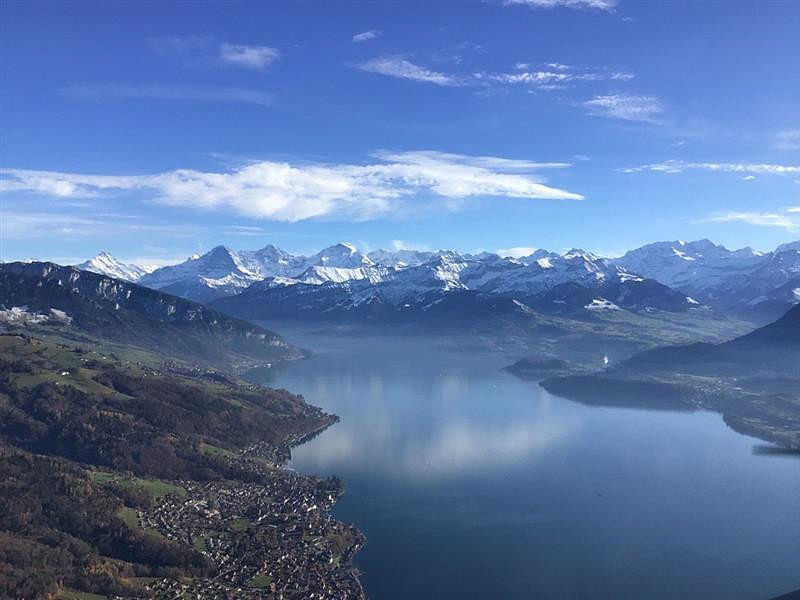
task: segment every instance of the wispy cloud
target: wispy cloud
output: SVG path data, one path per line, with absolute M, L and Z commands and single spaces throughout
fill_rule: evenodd
M 788 151 L 795 150 L 800 150 L 800 129 L 792 129 L 778 132 L 776 136 L 775 147 L 780 150 Z
M 535 252 L 537 249 L 533 247 L 513 247 L 500 249 L 495 250 L 495 253 L 502 257 L 520 258 L 528 256 Z
M 543 63 L 537 66 L 524 62 L 515 63 L 514 69 L 503 72 L 492 72 L 482 71 L 455 73 L 439 71 L 414 63 L 401 55 L 375 58 L 350 66 L 365 71 L 393 77 L 445 86 L 474 87 L 489 91 L 510 86 L 515 86 L 539 90 L 558 90 L 594 82 L 626 82 L 634 78 L 633 74 L 624 70 L 605 68 L 579 67 L 558 63 Z M 645 96 L 614 95 L 610 96 L 597 96 L 584 105 L 603 115 L 635 120 L 651 120 L 654 114 L 661 112 L 662 108 L 659 99 Z M 460 59 L 452 62 L 460 63 Z
M 536 8 L 552 9 L 553 8 L 562 7 L 581 10 L 582 9 L 596 10 L 609 12 L 613 12 L 619 3 L 618 0 L 505 0 L 504 4 L 509 5 L 524 5 Z
M 259 90 L 235 87 L 194 84 L 128 83 L 105 83 L 101 84 L 80 84 L 66 87 L 61 89 L 62 93 L 72 98 L 88 100 L 141 99 L 174 100 L 193 100 L 207 102 L 246 103 L 267 106 L 271 105 L 273 99 L 272 94 Z
M 544 90 L 564 89 L 569 86 L 580 83 L 606 81 L 628 81 L 634 78 L 634 74 L 624 71 L 601 69 L 586 69 L 558 63 L 548 63 L 532 70 L 530 63 L 516 63 L 514 72 L 496 73 L 474 73 L 475 80 L 489 84 L 508 85 L 521 85 Z
M 757 226 L 772 227 L 782 228 L 790 231 L 794 231 L 800 228 L 800 219 L 790 214 L 761 212 L 727 212 L 716 214 L 702 220 L 705 222 L 739 222 Z
M 148 39 L 148 44 L 152 50 L 163 56 L 177 58 L 183 66 L 195 68 L 210 68 L 226 66 L 231 66 L 249 69 L 262 70 L 280 58 L 281 54 L 277 48 L 261 45 L 255 45 L 237 44 L 229 42 L 219 42 L 211 36 L 168 36 Z
M 400 56 L 374 58 L 364 62 L 354 64 L 355 68 L 368 72 L 404 79 L 435 84 L 442 86 L 457 86 L 462 84 L 458 78 L 417 65 Z
M 26 239 L 36 237 L 52 236 L 56 234 L 65 235 L 80 235 L 89 234 L 96 230 L 103 222 L 97 219 L 57 213 L 32 212 L 22 213 L 5 211 L 0 222 L 0 233 L 4 239 Z
M 359 33 L 352 36 L 352 41 L 355 43 L 359 43 L 375 39 L 382 36 L 382 31 L 378 30 L 370 30 L 363 32 Z
M 625 168 L 620 171 L 627 173 L 633 173 L 647 171 L 666 173 L 680 173 L 691 170 L 696 170 L 753 175 L 790 175 L 800 173 L 800 165 L 789 165 L 762 163 L 724 163 L 702 162 L 687 162 L 679 160 L 669 160 L 659 163 L 655 163 Z
M 456 165 L 461 165 L 504 172 L 522 172 L 546 169 L 560 169 L 570 167 L 571 163 L 561 162 L 543 162 L 487 156 L 473 156 L 448 153 L 437 151 L 412 151 L 397 153 L 382 150 L 375 153 L 377 157 L 389 162 L 394 162 L 426 164 L 446 162 Z
M 362 220 L 401 210 L 405 199 L 429 197 L 453 201 L 474 197 L 496 197 L 561 200 L 581 200 L 582 195 L 546 185 L 534 170 L 567 166 L 562 163 L 539 163 L 486 156 L 474 157 L 429 151 L 391 153 L 381 152 L 373 164 L 291 164 L 284 162 L 259 161 L 225 172 L 206 172 L 184 169 L 149 175 L 124 176 L 94 175 L 13 169 L 0 169 L 5 191 L 24 191 L 61 197 L 97 195 L 109 191 L 144 191 L 158 203 L 204 210 L 226 210 L 246 216 L 291 222 L 318 217 L 329 217 Z
M 593 115 L 631 121 L 658 123 L 658 117 L 664 112 L 663 104 L 659 98 L 653 96 L 641 95 L 611 94 L 597 96 L 587 101 L 583 102 L 583 106 Z
M 77 237 L 82 236 L 96 236 L 99 232 L 112 238 L 116 236 L 145 236 L 153 234 L 167 235 L 171 238 L 187 238 L 197 235 L 197 227 L 191 225 L 157 223 L 139 219 L 137 215 L 102 214 L 92 209 L 76 213 L 67 213 L 55 211 L 4 211 L 0 223 L 0 239 L 28 239 L 61 236 Z
M 277 49 L 265 46 L 252 46 L 226 43 L 222 43 L 219 50 L 219 54 L 220 60 L 224 63 L 240 67 L 259 70 L 268 66 L 280 57 L 280 53 Z

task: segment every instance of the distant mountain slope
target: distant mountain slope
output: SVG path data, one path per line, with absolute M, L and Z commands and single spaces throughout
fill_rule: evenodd
M 18 315 L 17 321 L 26 320 L 23 315 L 33 315 L 26 321 L 41 324 L 44 320 L 36 316 L 54 316 L 48 321 L 58 321 L 59 327 L 84 333 L 117 343 L 132 344 L 169 355 L 194 360 L 226 364 L 272 361 L 299 357 L 301 353 L 272 332 L 191 301 L 117 279 L 51 263 L 10 263 L 0 265 L 0 302 L 5 308 L 5 320 L 14 322 L 14 310 Z
M 155 268 L 148 268 L 133 264 L 121 262 L 106 252 L 100 252 L 98 255 L 82 263 L 74 266 L 78 269 L 132 282 L 137 282 L 144 276 L 153 271 Z
M 716 344 L 705 343 L 659 348 L 643 352 L 596 374 L 559 377 L 542 380 L 543 387 L 559 395 L 593 404 L 619 404 L 645 407 L 704 408 L 720 411 L 731 426 L 740 431 L 793 448 L 800 448 L 800 304 L 772 323 L 724 343 Z
M 800 305 L 797 305 L 775 322 L 757 329 L 750 333 L 720 344 L 696 344 L 654 349 L 632 357 L 617 369 L 660 370 L 696 374 L 740 374 L 744 376 L 749 372 L 763 369 L 784 371 L 800 376 Z
M 706 239 L 694 242 L 656 242 L 628 252 L 611 263 L 653 279 L 688 294 L 699 301 L 725 310 L 751 315 L 756 320 L 767 321 L 776 318 L 800 299 L 800 290 L 797 299 L 793 299 L 793 292 L 800 287 L 794 283 L 800 280 L 800 241 L 781 245 L 772 252 L 762 253 L 746 248 L 731 251 Z

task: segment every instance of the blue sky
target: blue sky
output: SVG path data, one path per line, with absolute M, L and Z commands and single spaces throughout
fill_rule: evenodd
M 800 4 L 789 2 L 632 2 L 608 0 L 487 0 L 482 2 L 146 3 L 3 3 L 0 42 L 0 150 L 3 260 L 31 257 L 75 261 L 105 249 L 124 259 L 154 262 L 176 260 L 222 243 L 243 250 L 271 244 L 305 253 L 344 239 L 367 249 L 396 246 L 481 250 L 539 247 L 557 251 L 576 246 L 611 255 L 653 240 L 709 238 L 732 247 L 751 246 L 764 250 L 800 237 Z

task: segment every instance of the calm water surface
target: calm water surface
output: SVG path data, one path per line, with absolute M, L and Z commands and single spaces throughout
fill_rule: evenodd
M 765 599 L 800 587 L 800 459 L 752 454 L 757 441 L 731 431 L 718 415 L 588 407 L 555 396 L 501 371 L 508 357 L 446 351 L 419 341 L 317 338 L 292 339 L 316 350 L 315 356 L 282 369 L 255 373 L 261 381 L 301 393 L 311 402 L 339 415 L 342 421 L 293 452 L 292 467 L 303 473 L 341 476 L 347 488 L 334 513 L 337 518 L 357 524 L 369 541 L 356 560 L 371 599 L 570 598 L 612 599 L 675 598 Z

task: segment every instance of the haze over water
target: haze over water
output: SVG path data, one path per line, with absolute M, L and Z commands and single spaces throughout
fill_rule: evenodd
M 335 517 L 357 524 L 369 541 L 356 558 L 368 596 L 377 599 L 440 598 L 693 598 L 766 599 L 800 586 L 800 458 L 752 454 L 759 441 L 731 431 L 719 415 L 589 407 L 556 397 L 501 370 L 512 357 L 443 350 L 417 340 L 288 337 L 292 341 L 314 349 L 315 355 L 279 370 L 251 373 L 253 378 L 303 394 L 308 401 L 340 416 L 342 421 L 294 451 L 291 466 L 302 473 L 340 476 L 347 489 L 334 510 Z

